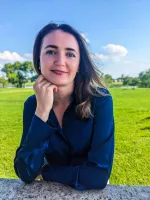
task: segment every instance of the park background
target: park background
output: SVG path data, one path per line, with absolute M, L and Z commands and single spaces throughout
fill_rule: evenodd
M 32 1 L 19 1 L 1 1 L 0 6 L 1 10 L 0 15 L 0 109 L 0 178 L 17 178 L 14 171 L 13 165 L 13 161 L 16 149 L 19 145 L 22 133 L 22 120 L 23 106 L 24 102 L 30 95 L 34 94 L 32 86 L 37 77 L 32 65 L 32 50 L 35 37 L 37 33 L 43 26 L 52 21 L 59 23 L 67 23 L 72 25 L 79 31 L 86 41 L 92 58 L 101 71 L 101 79 L 109 89 L 113 97 L 114 105 L 114 112 L 116 128 L 115 133 L 115 152 L 113 168 L 109 184 L 150 185 L 150 121 L 150 41 L 149 37 L 150 33 L 150 28 L 149 24 L 150 20 L 150 1 L 146 0 L 121 0 L 97 0 L 93 2 L 89 1 L 70 1 L 66 0 L 62 1 L 50 1 L 46 0 L 40 1 L 30 0 Z

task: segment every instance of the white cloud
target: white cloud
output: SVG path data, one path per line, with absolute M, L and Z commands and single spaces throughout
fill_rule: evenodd
M 102 51 L 100 53 L 96 53 L 94 54 L 95 58 L 95 59 L 100 60 L 105 63 L 108 62 L 106 63 L 111 62 L 109 63 L 115 62 L 119 62 L 122 58 L 126 56 L 128 52 L 126 48 L 124 46 L 112 44 L 107 44 L 106 46 L 102 47 Z
M 96 53 L 94 54 L 90 54 L 91 58 L 95 63 L 99 65 L 99 64 L 102 65 L 106 63 L 108 59 L 108 57 L 103 54 L 100 54 Z
M 13 63 L 17 61 L 21 62 L 30 61 L 32 60 L 32 55 L 31 53 L 27 53 L 23 55 L 25 56 L 22 56 L 16 52 L 5 51 L 1 53 L 0 51 L 0 76 L 1 76 L 6 74 L 3 72 L 1 72 L 1 70 L 6 63 Z
M 91 43 L 90 42 L 86 35 L 88 34 L 85 33 L 80 33 L 83 38 L 84 38 L 87 43 Z
M 95 56 L 96 58 L 102 60 L 103 61 L 109 58 L 103 54 L 100 54 L 96 53 Z
M 32 58 L 33 54 L 32 56 L 32 53 L 26 53 L 25 52 L 24 57 L 28 58 Z
M 112 44 L 107 44 L 107 45 L 103 47 L 104 51 L 104 55 L 105 54 L 112 57 L 122 57 L 126 56 L 128 52 L 126 48 L 124 46 Z
M 2 53 L 0 53 L 0 61 L 7 62 L 13 62 L 18 61 L 22 62 L 26 60 L 25 59 L 17 53 L 16 52 L 12 52 L 12 53 L 9 51 L 5 51 Z
M 140 72 L 147 70 L 149 67 L 150 69 L 150 60 L 142 60 L 144 61 L 128 59 L 127 55 L 128 53 L 128 51 L 124 46 L 112 44 L 107 44 L 106 46 L 102 47 L 102 49 L 100 53 L 96 53 L 90 57 L 95 61 L 97 65 L 103 73 L 107 74 L 111 74 L 113 77 L 114 78 L 120 77 L 121 75 L 122 74 L 134 77 L 136 77 L 138 76 Z

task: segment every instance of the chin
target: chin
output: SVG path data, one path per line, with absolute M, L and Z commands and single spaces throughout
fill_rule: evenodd
M 56 80 L 51 79 L 47 79 L 49 82 L 57 86 L 62 86 L 70 84 L 67 82 L 69 81 L 64 81 L 59 79 L 59 80 L 54 79 Z
M 73 82 L 71 82 L 65 78 L 63 80 L 63 76 L 62 78 L 60 77 L 55 77 L 51 75 L 49 76 L 43 74 L 43 75 L 47 81 L 48 81 L 53 84 L 57 86 L 64 86 L 69 85 Z

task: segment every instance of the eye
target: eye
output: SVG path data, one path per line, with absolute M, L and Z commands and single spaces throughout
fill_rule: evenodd
M 54 52 L 55 51 L 49 50 L 45 53 L 47 54 L 54 55 L 56 53 Z
M 68 56 L 71 57 L 75 57 L 75 55 L 71 53 L 67 53 Z

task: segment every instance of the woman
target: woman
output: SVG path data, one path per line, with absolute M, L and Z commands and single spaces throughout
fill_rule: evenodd
M 35 70 L 40 75 L 33 86 L 35 94 L 29 97 L 24 103 L 23 122 L 23 132 L 20 145 L 16 152 L 14 163 L 15 172 L 24 182 L 29 183 L 35 180 L 38 175 L 42 176 L 43 180 L 48 181 L 54 181 L 65 184 L 80 190 L 95 189 L 103 189 L 107 185 L 112 169 L 114 153 L 114 127 L 113 106 L 112 97 L 109 92 L 102 84 L 99 77 L 99 72 L 92 62 L 87 49 L 85 40 L 82 37 L 74 28 L 66 24 L 59 25 L 51 23 L 41 29 L 36 38 L 33 51 L 33 59 Z

